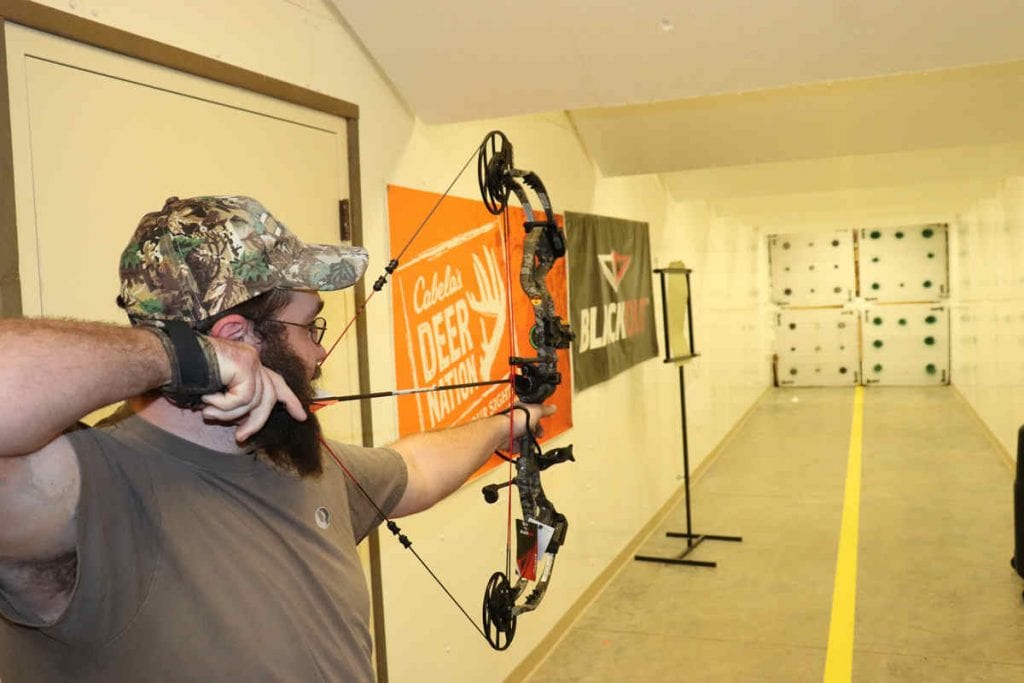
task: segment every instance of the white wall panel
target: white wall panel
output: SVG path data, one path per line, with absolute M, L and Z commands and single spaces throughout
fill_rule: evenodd
M 794 306 L 823 306 L 842 305 L 853 299 L 855 288 L 853 235 L 849 229 L 831 232 L 772 235 L 768 239 L 772 278 L 772 299 L 776 304 Z
M 775 332 L 778 382 L 780 386 L 847 386 L 860 384 L 859 318 L 854 310 L 832 309 L 784 309 L 776 314 Z
M 940 385 L 949 383 L 949 310 L 946 304 L 872 305 L 862 313 L 862 343 L 864 383 L 870 385 L 901 385 L 920 386 L 932 384 Z
M 947 227 L 941 223 L 893 228 L 868 228 L 859 230 L 860 295 L 867 300 L 887 303 L 917 301 L 934 301 L 948 296 Z

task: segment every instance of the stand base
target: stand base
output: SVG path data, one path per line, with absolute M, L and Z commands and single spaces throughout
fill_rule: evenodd
M 742 542 L 742 537 L 704 534 L 695 534 L 679 532 L 666 532 L 666 537 L 687 538 L 687 548 L 681 554 L 674 558 L 666 558 L 643 555 L 635 555 L 634 560 L 639 561 L 654 562 L 679 565 L 700 566 L 713 568 L 718 566 L 716 562 L 693 560 L 684 559 L 706 540 L 734 542 Z

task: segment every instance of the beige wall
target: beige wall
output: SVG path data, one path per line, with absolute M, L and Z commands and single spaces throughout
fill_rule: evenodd
M 1024 177 L 1005 178 L 987 197 L 975 202 L 955 218 L 950 233 L 951 271 L 951 330 L 952 376 L 957 387 L 1010 455 L 1016 457 L 1017 431 L 1024 420 L 1024 265 Z

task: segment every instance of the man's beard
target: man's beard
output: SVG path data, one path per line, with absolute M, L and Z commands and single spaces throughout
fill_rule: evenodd
M 281 334 L 272 329 L 264 337 L 260 355 L 262 363 L 267 367 L 279 373 L 296 396 L 307 413 L 307 419 L 302 422 L 295 420 L 287 411 L 282 403 L 277 403 L 263 427 L 249 439 L 249 443 L 260 450 L 276 465 L 295 472 L 301 476 L 318 476 L 323 472 L 320 439 L 321 431 L 317 417 L 309 410 L 313 397 L 313 387 L 307 371 L 297 356 L 288 349 Z

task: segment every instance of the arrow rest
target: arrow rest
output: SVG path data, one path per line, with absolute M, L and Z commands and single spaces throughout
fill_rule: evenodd
M 558 371 L 549 370 L 546 365 L 542 368 L 538 360 L 513 358 L 513 364 L 517 366 L 518 371 L 514 379 L 514 390 L 517 397 L 525 403 L 536 404 L 541 403 L 553 394 L 561 379 L 561 375 Z M 523 360 L 530 361 L 523 363 L 514 362 Z

